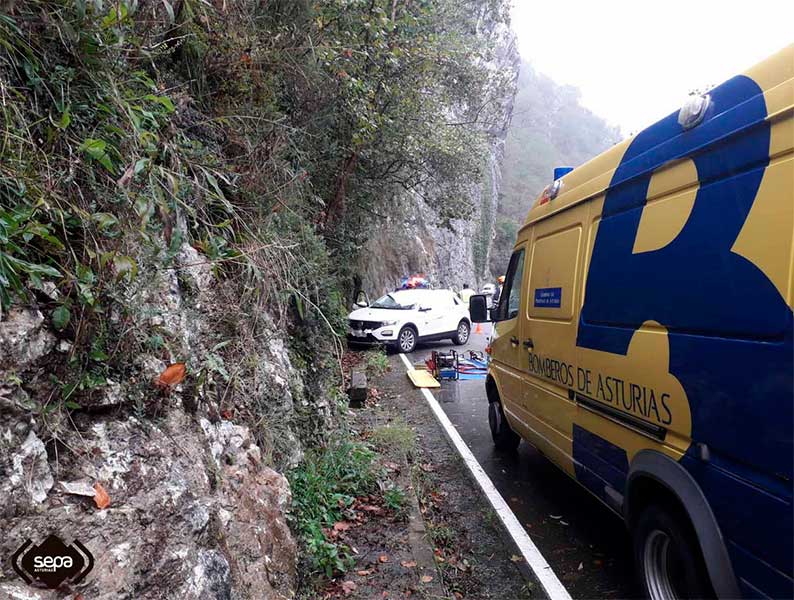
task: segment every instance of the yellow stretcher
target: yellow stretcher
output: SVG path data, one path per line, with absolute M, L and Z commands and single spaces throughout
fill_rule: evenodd
M 407 375 L 415 387 L 422 388 L 438 388 L 442 386 L 440 384 L 429 371 L 421 369 L 413 369 L 408 371 L 407 370 Z

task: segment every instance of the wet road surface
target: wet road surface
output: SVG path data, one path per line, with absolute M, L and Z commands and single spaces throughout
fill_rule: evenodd
M 630 540 L 622 521 L 585 490 L 525 442 L 521 443 L 516 454 L 503 454 L 494 450 L 489 429 L 484 384 L 482 380 L 442 381 L 442 388 L 431 390 L 458 431 L 554 571 L 574 598 L 635 598 L 643 596 L 636 583 L 631 554 Z M 443 341 L 421 344 L 408 357 L 411 362 L 421 362 L 434 350 L 455 349 L 459 352 L 470 350 L 483 351 L 491 325 L 485 323 L 482 334 L 473 333 L 467 345 L 459 347 Z

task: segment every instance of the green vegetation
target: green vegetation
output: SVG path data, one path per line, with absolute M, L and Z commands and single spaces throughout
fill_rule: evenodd
M 385 506 L 397 513 L 402 513 L 405 508 L 407 499 L 405 491 L 395 485 L 386 489 L 383 494 Z
M 552 180 L 553 168 L 561 166 L 579 166 L 620 140 L 620 132 L 579 104 L 579 93 L 576 88 L 560 85 L 534 70 L 530 64 L 522 63 L 511 123 L 505 146 L 505 153 L 502 167 L 503 177 L 499 211 L 496 221 L 494 241 L 491 256 L 491 270 L 495 275 L 504 274 L 513 248 L 517 231 L 534 201 Z
M 428 527 L 428 534 L 435 545 L 441 547 L 448 547 L 454 543 L 456 534 L 452 528 L 444 524 L 430 524 Z
M 310 451 L 300 466 L 288 474 L 293 496 L 291 517 L 296 530 L 305 543 L 315 570 L 331 577 L 334 573 L 347 571 L 352 565 L 351 550 L 344 545 L 329 540 L 323 530 L 344 519 L 345 511 L 351 507 L 356 497 L 370 493 L 376 489 L 379 471 L 375 461 L 375 453 L 364 444 L 344 439 L 335 442 L 325 448 Z
M 35 0 L 10 3 L 0 20 L 0 115 L 4 125 L 0 143 L 0 312 L 16 304 L 38 304 L 61 336 L 74 344 L 70 362 L 54 368 L 62 400 L 80 404 L 114 375 L 126 381 L 132 358 L 156 348 L 168 353 L 174 345 L 163 332 L 131 334 L 125 329 L 138 315 L 127 299 L 191 249 L 231 291 L 227 328 L 234 330 L 234 316 L 267 311 L 290 330 L 295 365 L 326 365 L 344 327 L 344 306 L 360 251 L 374 216 L 385 213 L 408 192 L 420 193 L 442 224 L 467 213 L 464 190 L 480 183 L 490 119 L 511 87 L 511 75 L 487 68 L 498 49 L 486 30 L 507 21 L 507 0 L 441 0 L 397 3 L 390 0 L 299 0 L 204 2 L 197 0 L 163 1 Z M 232 380 L 227 360 L 235 343 L 199 368 Z M 92 354 L 97 338 L 121 341 Z
M 383 350 L 374 350 L 366 353 L 366 369 L 369 376 L 379 376 L 385 373 L 390 369 L 390 365 L 388 357 Z
M 406 492 L 386 477 L 386 472 L 379 462 L 380 456 L 371 446 L 342 435 L 326 446 L 309 451 L 300 465 L 287 474 L 293 495 L 290 519 L 309 555 L 312 571 L 329 577 L 348 571 L 353 565 L 353 554 L 351 549 L 328 534 L 336 523 L 355 519 L 356 498 L 379 496 L 384 507 L 401 516 L 407 505 Z
M 374 429 L 371 437 L 373 442 L 383 453 L 400 458 L 410 457 L 416 451 L 416 434 L 403 420 L 396 420 L 389 425 Z

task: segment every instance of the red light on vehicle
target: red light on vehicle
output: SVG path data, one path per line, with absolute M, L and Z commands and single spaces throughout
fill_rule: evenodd
M 485 348 L 485 352 L 490 355 L 492 350 L 490 345 L 487 345 Z

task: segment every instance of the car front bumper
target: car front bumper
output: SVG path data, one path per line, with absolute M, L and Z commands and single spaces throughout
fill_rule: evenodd
M 396 342 L 399 329 L 395 326 L 385 326 L 376 330 L 366 330 L 354 332 L 349 330 L 347 337 L 349 343 L 358 344 L 367 344 L 371 345 L 378 344 L 387 344 Z

